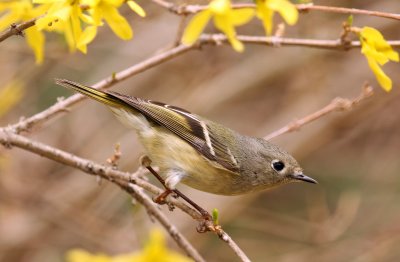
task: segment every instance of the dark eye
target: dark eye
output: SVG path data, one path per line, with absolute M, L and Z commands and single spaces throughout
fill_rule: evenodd
M 281 161 L 279 160 L 275 160 L 272 162 L 272 166 L 277 172 L 278 170 L 278 172 L 283 170 L 285 168 L 285 164 Z

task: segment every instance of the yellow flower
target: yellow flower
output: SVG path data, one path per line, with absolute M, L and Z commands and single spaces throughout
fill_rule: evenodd
M 182 42 L 189 45 L 193 44 L 199 37 L 211 18 L 212 18 L 215 26 L 226 35 L 231 45 L 236 51 L 241 52 L 244 50 L 244 46 L 236 37 L 235 26 L 239 26 L 248 22 L 254 15 L 254 10 L 250 8 L 247 8 L 232 10 L 230 0 L 213 0 L 206 9 L 200 12 L 194 16 L 186 28 L 182 38 Z
M 256 12 L 259 19 L 263 21 L 263 25 L 267 35 L 271 35 L 273 26 L 273 17 L 275 12 L 279 12 L 282 17 L 289 25 L 295 25 L 298 19 L 298 11 L 292 3 L 287 0 L 256 0 Z
M 392 48 L 387 42 L 379 31 L 373 28 L 369 27 L 363 27 L 359 33 L 359 35 L 362 47 L 361 51 L 365 56 L 371 69 L 375 75 L 377 80 L 381 86 L 385 91 L 390 91 L 392 87 L 392 82 L 390 78 L 384 73 L 380 66 L 382 66 L 391 60 L 392 61 L 399 62 L 399 54 L 395 51 Z
M 84 45 L 88 43 L 96 36 L 97 32 L 97 26 L 102 26 L 102 18 L 106 21 L 115 34 L 122 39 L 125 40 L 131 39 L 133 35 L 132 29 L 127 21 L 117 10 L 125 1 L 118 0 L 114 1 L 108 0 L 82 0 L 82 4 L 89 6 L 90 19 L 93 19 L 93 25 L 86 27 L 83 34 L 79 40 L 77 45 Z M 144 18 L 146 12 L 137 4 L 134 1 L 130 0 L 127 3 L 131 9 Z
M 126 1 L 130 8 L 136 12 L 139 16 L 145 16 L 144 10 L 132 0 L 125 1 L 123 0 L 39 0 L 33 0 L 34 3 L 45 4 L 52 4 L 45 16 L 37 21 L 37 25 L 39 29 L 44 29 L 64 33 L 67 42 L 72 52 L 77 48 L 83 53 L 87 53 L 87 45 L 94 39 L 97 34 L 97 27 L 103 25 L 102 19 L 105 20 L 117 36 L 124 40 L 132 39 L 133 34 L 132 30 L 126 19 L 119 13 L 118 8 Z M 86 28 L 82 29 L 82 23 L 86 24 Z
M 109 256 L 105 254 L 92 254 L 84 250 L 80 249 L 74 249 L 69 251 L 66 255 L 66 261 L 69 262 L 147 262 L 151 261 L 164 262 L 191 262 L 192 260 L 176 252 L 167 249 L 165 245 L 165 239 L 163 233 L 159 230 L 155 229 L 150 232 L 150 238 L 143 250 L 136 252 L 129 253 L 116 256 Z
M 83 33 L 78 40 L 77 43 L 78 48 L 86 46 L 89 43 L 94 39 L 97 33 L 97 27 L 103 25 L 102 20 L 104 19 L 108 24 L 115 34 L 122 39 L 125 40 L 131 39 L 133 35 L 132 29 L 127 21 L 118 11 L 118 8 L 126 1 L 120 0 L 81 0 L 81 4 L 88 7 L 89 15 L 85 15 L 84 18 L 89 25 L 84 29 Z M 130 0 L 126 2 L 130 8 L 140 16 L 143 17 L 146 15 L 144 10 L 137 4 L 134 1 Z
M 33 6 L 31 0 L 24 0 L 20 1 L 9 1 L 0 3 L 0 13 L 3 12 L 5 13 L 0 17 L 0 31 L 2 31 L 8 27 L 13 23 L 17 23 L 27 21 L 37 17 L 45 13 L 48 7 L 44 5 L 36 7 Z M 45 37 L 43 33 L 39 31 L 37 27 L 31 27 L 25 30 L 26 40 L 31 49 L 34 51 L 35 57 L 38 64 L 42 63 L 44 56 L 44 47 Z
M 65 34 L 70 50 L 75 51 L 77 39 L 79 39 L 82 33 L 81 22 L 80 17 L 82 16 L 82 12 L 79 1 L 73 0 L 33 0 L 33 3 L 40 4 L 49 4 L 49 8 L 45 16 L 37 20 L 36 25 L 39 30 L 59 31 Z M 79 48 L 84 53 L 86 53 L 86 46 Z

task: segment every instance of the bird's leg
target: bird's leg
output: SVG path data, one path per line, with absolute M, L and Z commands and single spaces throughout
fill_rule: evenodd
M 179 190 L 175 189 L 172 191 L 177 194 L 177 195 L 183 199 L 199 212 L 203 218 L 203 219 L 207 220 L 212 221 L 212 216 L 205 210 L 194 202 L 181 192 Z
M 165 182 L 163 178 L 151 167 L 151 159 L 147 156 L 145 155 L 140 158 L 141 165 L 147 168 L 157 179 L 163 186 L 165 189 L 165 191 L 155 198 L 153 199 L 155 203 L 160 204 L 165 204 L 166 202 L 165 200 L 173 191 L 167 187 Z
M 205 210 L 177 189 L 172 189 L 168 188 L 164 180 L 151 166 L 151 159 L 147 156 L 142 156 L 140 160 L 141 164 L 149 170 L 157 179 L 163 185 L 166 190 L 154 199 L 154 203 L 155 202 L 159 204 L 165 204 L 165 200 L 169 194 L 174 193 L 178 196 L 185 200 L 185 201 L 198 211 L 205 220 L 212 221 L 212 216 Z

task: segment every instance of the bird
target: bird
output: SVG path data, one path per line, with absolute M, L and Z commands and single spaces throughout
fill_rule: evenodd
M 112 91 L 103 91 L 65 79 L 56 79 L 55 83 L 78 92 L 106 105 L 119 120 L 128 127 L 135 130 L 139 139 L 152 163 L 158 167 L 160 176 L 165 180 L 165 185 L 169 190 L 173 190 L 181 183 L 198 190 L 215 194 L 231 196 L 244 194 L 272 188 L 292 182 L 305 182 L 317 184 L 316 180 L 304 174 L 302 169 L 294 157 L 278 146 L 264 139 L 243 135 L 225 126 L 181 108 L 163 103 L 122 94 Z

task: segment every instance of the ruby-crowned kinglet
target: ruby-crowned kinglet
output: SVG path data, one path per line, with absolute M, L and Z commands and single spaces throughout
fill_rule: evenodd
M 313 183 L 318 183 L 313 179 L 304 175 L 300 166 L 292 156 L 277 146 L 265 140 L 242 135 L 220 124 L 211 121 L 180 108 L 162 103 L 129 96 L 110 91 L 102 91 L 67 80 L 56 79 L 56 83 L 79 92 L 108 106 L 121 122 L 136 130 L 139 138 L 153 163 L 160 168 L 160 173 L 169 189 L 175 189 L 176 185 L 181 182 L 189 186 L 199 190 L 222 195 L 236 195 L 270 188 L 291 182 L 302 181 Z

